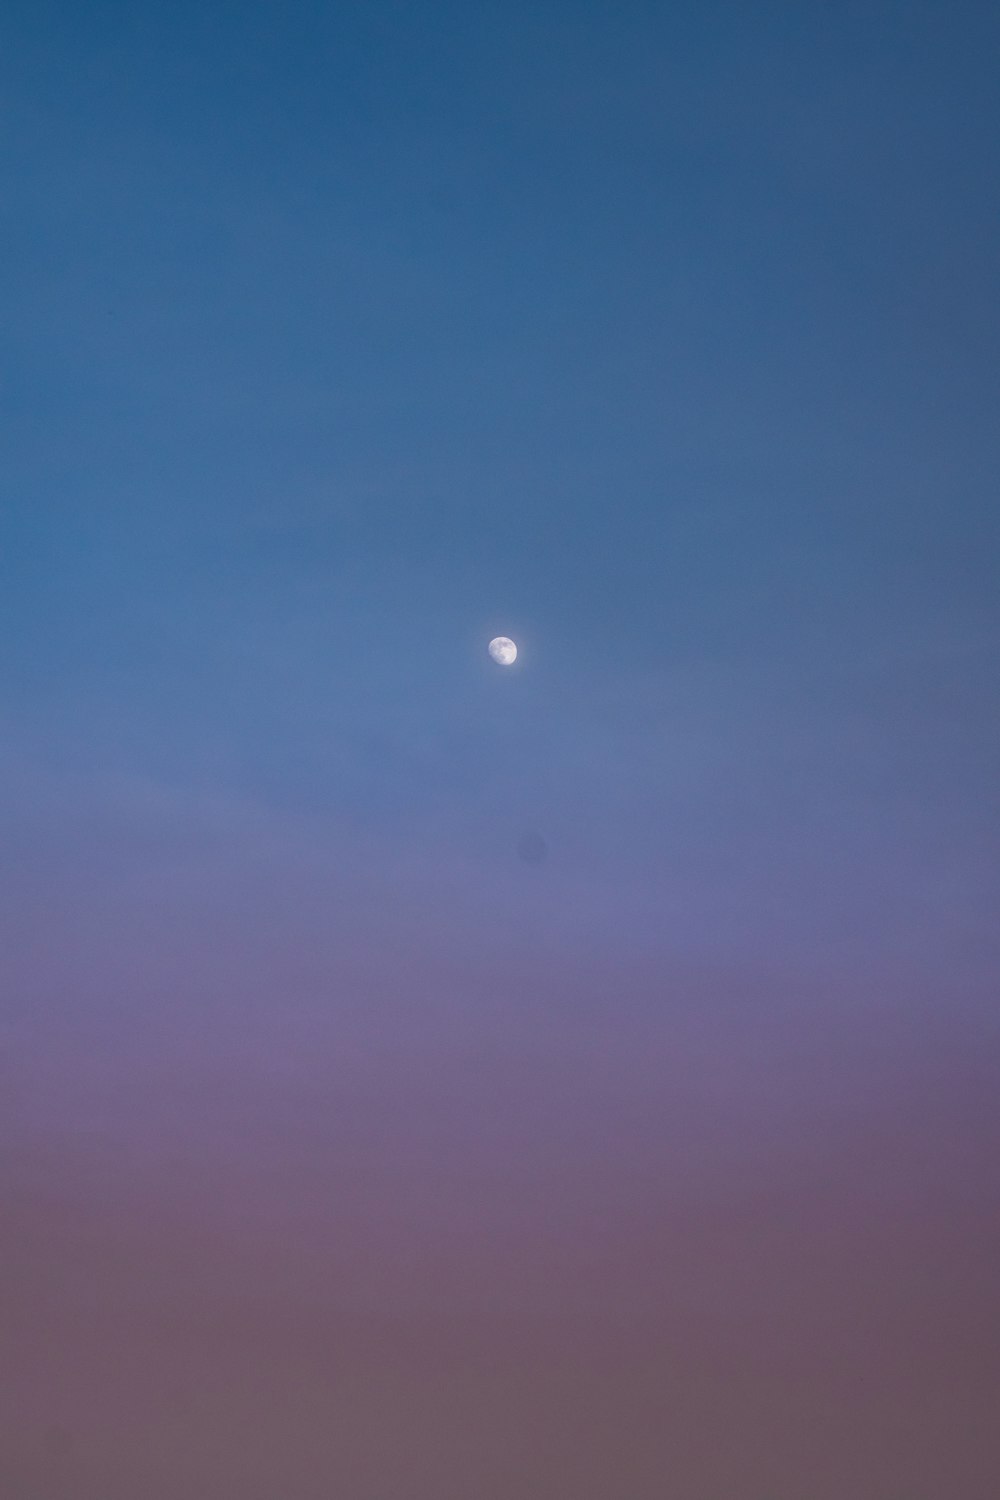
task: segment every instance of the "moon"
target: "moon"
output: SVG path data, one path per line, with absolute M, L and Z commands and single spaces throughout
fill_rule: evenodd
M 497 664 L 507 666 L 512 665 L 517 656 L 517 648 L 515 644 L 509 637 L 499 636 L 490 641 L 488 648 L 490 656 Z

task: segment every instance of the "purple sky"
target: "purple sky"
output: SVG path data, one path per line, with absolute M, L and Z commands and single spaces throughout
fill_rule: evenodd
M 997 17 L 978 5 L 524 5 L 70 7 L 13 5 L 3 28 L 3 85 L 16 129 L 6 164 L 4 491 L 0 518 L 0 1495 L 21 1500 L 995 1500 L 1000 1469 L 1000 1078 L 997 665 Z M 500 631 L 521 648 L 510 671 L 485 654 Z

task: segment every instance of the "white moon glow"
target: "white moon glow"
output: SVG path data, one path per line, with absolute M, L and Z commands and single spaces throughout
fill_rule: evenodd
M 490 641 L 488 649 L 490 655 L 495 662 L 501 665 L 511 665 L 517 657 L 517 647 L 512 640 L 504 636 L 499 636 Z

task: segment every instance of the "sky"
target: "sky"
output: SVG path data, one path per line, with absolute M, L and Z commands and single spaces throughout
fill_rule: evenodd
M 993 1500 L 1000 1461 L 999 603 L 998 13 L 983 2 L 481 0 L 172 4 L 8 0 L 0 26 L 0 301 L 0 1481 L 16 1500 L 508 1500 L 941 1500 Z M 519 643 L 515 666 L 496 667 L 485 648 L 501 632 Z

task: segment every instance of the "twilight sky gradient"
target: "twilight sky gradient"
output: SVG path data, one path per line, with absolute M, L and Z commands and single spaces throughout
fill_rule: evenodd
M 1000 1462 L 1000 885 L 998 866 L 1000 12 L 987 3 L 484 0 L 140 4 L 8 0 L 1 26 L 4 402 L 0 513 L 0 1494 L 32 1500 L 995 1500 Z M 521 647 L 509 672 L 485 655 L 498 632 Z

